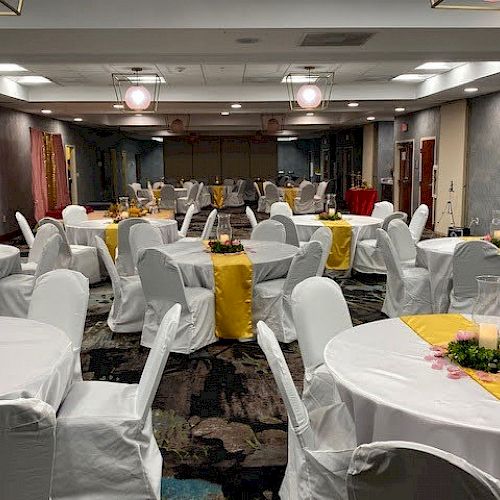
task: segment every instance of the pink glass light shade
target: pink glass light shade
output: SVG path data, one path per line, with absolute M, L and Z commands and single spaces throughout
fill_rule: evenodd
M 321 104 L 322 98 L 322 93 L 320 89 L 317 85 L 311 84 L 305 84 L 298 89 L 297 94 L 296 100 L 298 104 L 301 108 L 308 109 L 312 109 L 316 108 Z
M 126 92 L 124 101 L 131 110 L 137 111 L 141 111 L 146 110 L 150 106 L 152 98 L 150 93 L 148 89 L 143 86 L 137 86 L 133 85 L 128 88 Z

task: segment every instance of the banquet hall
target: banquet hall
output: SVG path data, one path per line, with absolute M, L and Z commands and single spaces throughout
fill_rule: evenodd
M 319 0 L 232 1 L 96 0 L 0 0 L 0 500 L 328 500 L 500 500 L 500 140 L 500 2 L 493 0 Z

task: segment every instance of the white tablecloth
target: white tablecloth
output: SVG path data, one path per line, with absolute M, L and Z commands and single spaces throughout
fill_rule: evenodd
M 399 319 L 392 319 L 362 325 L 338 334 L 326 347 L 324 355 L 326 364 L 333 375 L 342 399 L 352 412 L 356 427 L 358 444 L 375 441 L 398 440 L 412 441 L 436 447 L 462 457 L 483 470 L 500 478 L 500 401 L 469 377 L 455 380 L 447 378 L 447 370 L 434 370 L 424 358 L 430 352 L 428 344 Z
M 66 231 L 68 238 L 70 244 L 95 246 L 94 236 L 98 236 L 105 240 L 105 226 L 113 221 L 109 218 L 103 219 L 99 219 L 84 221 L 80 223 L 66 226 Z M 164 243 L 171 243 L 178 240 L 178 225 L 176 220 L 164 219 L 166 220 L 150 219 L 146 217 L 145 220 L 156 226 L 160 229 Z
M 187 189 L 183 188 L 174 188 L 176 198 L 185 197 L 187 196 Z
M 43 400 L 57 410 L 71 384 L 73 371 L 74 359 L 71 342 L 64 332 L 49 325 L 25 319 L 5 317 L 0 317 L 0 399 L 30 398 L 31 397 Z
M 0 245 L 0 279 L 11 274 L 21 273 L 21 269 L 20 252 L 18 248 L 12 246 L 6 245 Z
M 298 248 L 294 246 L 275 242 L 242 240 L 242 242 L 253 267 L 253 283 L 285 277 L 287 273 L 294 255 L 298 252 Z M 187 286 L 213 289 L 214 285 L 213 274 L 213 268 L 210 253 L 205 250 L 205 245 L 200 241 L 191 241 L 189 242 L 180 242 L 163 246 L 165 250 L 179 266 L 185 282 Z

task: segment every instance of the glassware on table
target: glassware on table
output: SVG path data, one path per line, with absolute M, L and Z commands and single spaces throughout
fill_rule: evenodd
M 492 349 L 497 349 L 498 345 L 498 333 L 500 326 L 500 276 L 485 275 L 476 277 L 478 285 L 478 291 L 472 313 L 472 319 L 479 327 L 479 346 L 486 347 Z
M 329 216 L 334 216 L 337 211 L 336 194 L 328 194 L 326 198 L 326 202 L 325 213 L 326 211 Z
M 492 216 L 492 220 L 490 226 L 490 236 L 495 239 L 500 239 L 500 210 L 493 210 Z
M 216 232 L 217 238 L 221 243 L 226 243 L 227 241 L 232 242 L 232 228 L 230 222 L 230 214 L 218 214 L 218 221 L 217 228 Z

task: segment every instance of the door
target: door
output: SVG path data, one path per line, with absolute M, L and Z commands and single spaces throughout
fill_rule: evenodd
M 399 159 L 399 210 L 408 213 L 406 214 L 411 214 L 411 201 L 413 161 L 413 142 L 398 143 Z
M 435 161 L 435 139 L 429 139 L 424 141 L 423 139 L 420 153 L 421 155 L 421 172 L 420 195 L 420 203 L 425 204 L 429 207 L 429 217 L 426 226 L 429 229 L 433 229 L 434 220 L 433 219 L 434 211 L 433 202 L 434 204 L 433 191 L 433 169 Z
M 345 198 L 345 193 L 354 183 L 355 177 L 353 157 L 353 147 L 339 147 L 337 150 L 337 164 L 338 168 L 337 173 L 337 197 Z
M 70 145 L 65 145 L 65 152 L 67 168 L 67 172 L 68 186 L 71 198 L 72 204 L 78 204 L 78 175 L 76 167 L 76 160 L 75 147 Z

